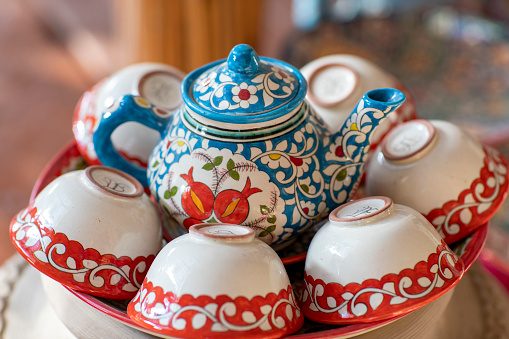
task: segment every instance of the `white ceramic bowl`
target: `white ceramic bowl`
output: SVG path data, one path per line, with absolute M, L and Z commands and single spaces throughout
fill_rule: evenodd
M 18 252 L 38 270 L 68 287 L 98 296 L 113 299 L 130 299 L 135 295 L 143 280 L 148 269 L 162 245 L 162 231 L 158 213 L 140 183 L 130 176 L 118 170 L 101 166 L 92 166 L 84 170 L 71 172 L 58 177 L 39 193 L 33 204 L 19 213 L 13 220 L 10 227 L 11 239 Z
M 497 151 L 484 146 L 467 132 L 447 121 L 433 120 L 413 120 L 397 127 L 388 134 L 367 165 L 365 186 L 367 195 L 383 195 L 389 197 L 396 203 L 403 204 L 420 212 L 431 222 L 448 244 L 452 243 L 466 236 L 488 221 L 498 209 L 506 197 L 509 186 L 507 162 Z
M 405 95 L 406 99 L 404 103 L 380 125 L 376 133 L 372 137 L 372 150 L 388 131 L 399 123 L 416 118 L 416 107 L 414 99 L 410 92 L 400 81 L 377 65 L 359 56 L 344 54 L 335 54 L 316 59 L 299 69 L 308 82 L 308 92 L 306 97 L 309 103 L 334 132 L 339 129 L 364 93 L 377 88 L 395 88 L 402 91 Z
M 180 87 L 181 82 L 185 74 L 176 68 L 162 63 L 145 62 L 131 65 L 121 69 L 97 84 L 83 94 L 76 106 L 73 119 L 73 133 L 80 152 L 88 164 L 95 165 L 101 164 L 96 154 L 93 144 L 93 135 L 104 112 L 111 111 L 122 97 L 127 94 L 131 94 L 140 97 L 167 111 L 174 111 L 182 102 Z M 147 160 L 156 142 L 160 140 L 160 135 L 155 131 L 139 124 L 133 123 L 126 123 L 115 130 L 112 136 L 113 145 L 129 160 L 138 165 L 146 166 Z
M 180 236 L 165 246 L 157 256 L 138 293 L 128 306 L 128 313 L 132 320 L 142 326 L 157 331 L 163 335 L 186 338 L 207 337 L 254 337 L 261 336 L 266 338 L 279 337 L 296 331 L 303 325 L 303 317 L 296 302 L 288 276 L 282 262 L 272 248 L 255 237 L 254 231 L 248 227 L 225 224 L 201 224 L 190 227 L 190 233 Z
M 311 242 L 306 259 L 304 283 L 301 299 L 301 308 L 305 316 L 313 321 L 334 324 L 350 324 L 376 321 L 407 313 L 438 298 L 454 286 L 460 279 L 464 271 L 464 263 L 447 246 L 436 231 L 424 217 L 416 211 L 406 206 L 394 204 L 388 197 L 368 197 L 348 203 L 337 208 L 330 214 L 328 223 L 319 230 Z

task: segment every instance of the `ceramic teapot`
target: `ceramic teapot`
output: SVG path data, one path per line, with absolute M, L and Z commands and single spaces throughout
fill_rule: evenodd
M 234 47 L 226 60 L 217 61 L 191 72 L 184 80 L 181 87 L 184 103 L 173 113 L 157 107 L 140 97 L 128 95 L 103 115 L 100 125 L 94 136 L 94 146 L 102 163 L 128 172 L 150 188 L 152 194 L 173 222 L 185 231 L 194 224 L 218 222 L 243 225 L 254 229 L 260 239 L 277 248 L 283 246 L 312 225 L 326 217 L 332 209 L 349 200 L 358 185 L 370 145 L 370 137 L 383 119 L 402 104 L 405 98 L 403 93 L 394 89 L 377 89 L 366 93 L 338 131 L 331 131 L 305 100 L 308 85 L 301 73 L 294 67 L 278 60 L 258 56 L 251 46 L 242 44 Z M 161 133 L 161 140 L 152 151 L 146 171 L 127 162 L 113 147 L 110 137 L 115 128 L 128 121 L 136 121 Z

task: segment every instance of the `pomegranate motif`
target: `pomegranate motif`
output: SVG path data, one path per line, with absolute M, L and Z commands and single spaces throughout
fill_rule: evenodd
M 195 182 L 192 176 L 193 168 L 195 167 L 191 167 L 187 175 L 183 174 L 179 175 L 189 184 L 185 188 L 182 194 L 182 206 L 187 214 L 193 219 L 204 220 L 210 217 L 212 213 L 214 204 L 214 196 L 210 188 L 202 182 Z
M 183 224 L 186 228 L 187 229 L 188 229 L 192 226 L 198 224 L 200 224 L 204 222 L 203 220 L 199 220 L 191 218 L 186 218 L 188 219 L 184 219 Z
M 247 199 L 250 195 L 263 191 L 257 188 L 251 188 L 251 183 L 248 176 L 245 186 L 241 192 L 231 189 L 221 191 L 216 197 L 214 204 L 214 212 L 217 218 L 220 221 L 225 223 L 238 224 L 242 223 L 247 217 L 249 212 L 249 203 Z

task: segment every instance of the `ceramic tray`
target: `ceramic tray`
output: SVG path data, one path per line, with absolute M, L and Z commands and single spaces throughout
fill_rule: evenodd
M 98 338 L 121 339 L 129 338 L 146 339 L 153 337 L 131 328 L 88 305 L 55 281 L 42 275 L 19 255 L 15 255 L 0 266 L 0 283 L 3 287 L 0 292 L 0 331 L 2 339 L 55 339 Z M 481 266 L 478 259 L 455 288 L 437 300 L 396 321 L 370 332 L 354 334 L 355 338 L 370 339 L 387 338 L 396 339 L 473 338 L 509 338 L 509 325 L 505 319 L 509 319 L 509 299 L 506 290 Z M 324 331 L 315 335 L 325 333 L 321 338 L 344 337 L 331 335 L 331 331 Z M 509 275 L 504 275 L 502 280 L 509 281 Z M 496 267 L 496 262 L 489 262 L 492 267 Z M 485 254 L 483 249 L 480 259 Z
M 85 168 L 87 165 L 79 153 L 76 144 L 72 142 L 62 149 L 48 164 L 38 178 L 31 194 L 30 203 L 34 200 L 36 196 L 46 185 L 59 176 L 70 171 Z M 363 324 L 341 326 L 319 324 L 306 320 L 302 329 L 291 337 L 297 338 L 336 337 L 347 337 L 370 331 L 388 324 L 404 316 L 405 314 L 385 320 Z M 69 290 L 75 296 L 101 312 L 127 325 L 159 337 L 159 333 L 142 328 L 131 320 L 126 313 L 128 301 L 118 301 L 94 297 L 77 291 Z M 290 250 L 278 252 L 286 267 L 292 283 L 298 285 L 302 278 L 303 267 L 307 249 L 314 233 L 320 225 L 298 238 Z M 451 246 L 452 250 L 461 257 L 467 271 L 479 255 L 487 237 L 488 225 L 485 224 L 470 236 L 459 241 Z M 172 232 L 166 231 L 166 239 L 171 240 Z

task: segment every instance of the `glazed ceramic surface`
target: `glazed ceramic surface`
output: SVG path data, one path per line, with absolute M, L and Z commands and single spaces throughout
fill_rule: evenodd
M 303 327 L 294 334 L 301 338 L 314 338 L 318 336 L 327 337 L 350 337 L 391 323 L 405 315 L 396 315 L 393 317 L 385 320 L 342 326 L 316 323 L 305 319 Z M 91 306 L 98 312 L 114 320 L 151 334 L 157 337 L 166 337 L 157 331 L 143 327 L 129 318 L 127 314 L 127 301 L 98 298 L 86 293 L 70 290 L 75 297 Z M 35 196 L 53 179 L 67 172 L 81 168 L 83 161 L 76 148 L 75 144 L 71 143 L 55 156 L 47 165 L 37 180 L 31 195 Z M 487 223 L 470 235 L 453 244 L 451 248 L 464 262 L 466 272 L 477 258 L 485 242 L 488 231 Z M 299 292 L 302 287 L 302 276 L 303 266 L 290 265 L 299 269 L 287 269 L 295 292 Z M 305 237 L 296 239 L 295 243 L 303 248 L 304 258 L 312 236 L 309 232 L 305 232 Z M 291 248 L 297 248 L 294 244 Z M 285 251 L 291 249 L 287 247 Z
M 182 102 L 180 91 L 180 84 L 185 75 L 179 70 L 165 64 L 148 62 L 130 65 L 118 71 L 94 86 L 82 95 L 75 109 L 73 120 L 73 133 L 80 152 L 89 164 L 99 166 L 100 162 L 93 146 L 93 135 L 103 113 L 119 104 L 118 100 L 127 94 L 131 94 L 142 97 L 165 110 L 175 110 Z M 149 155 L 154 146 L 159 139 L 159 133 L 142 125 L 131 122 L 118 127 L 111 137 L 115 148 L 126 158 L 138 165 L 146 166 Z
M 463 130 L 449 122 L 436 120 L 415 120 L 398 126 L 386 138 L 369 163 L 366 178 L 366 195 L 384 195 L 390 197 L 394 202 L 404 204 L 419 211 L 431 222 L 448 244 L 463 238 L 491 218 L 505 199 L 509 185 L 508 177 L 507 162 L 497 151 L 483 145 Z
M 39 193 L 33 203 L 14 218 L 10 227 L 11 240 L 19 253 L 40 271 L 67 286 L 98 296 L 116 299 L 130 299 L 135 295 L 142 282 L 149 267 L 162 245 L 162 235 L 160 221 L 155 207 L 143 190 L 143 186 L 132 177 L 118 170 L 100 166 L 92 166 L 84 170 L 76 171 L 60 176 Z
M 296 334 L 300 338 L 304 338 L 331 337 L 346 338 L 384 326 L 404 316 L 405 315 L 394 315 L 394 317 L 384 320 L 341 326 L 326 324 L 321 324 L 311 321 L 305 319 L 303 327 Z M 75 291 L 71 291 L 76 297 L 90 305 L 100 312 L 105 314 L 123 323 L 149 333 L 157 337 L 168 337 L 155 330 L 151 330 L 138 324 L 129 318 L 127 314 L 127 304 L 123 302 L 119 303 L 113 300 L 99 299 L 85 293 Z M 473 264 L 480 252 L 487 235 L 488 227 L 486 226 L 478 230 L 468 237 L 455 244 L 454 251 L 465 261 L 465 270 Z M 294 291 L 300 287 L 300 285 L 294 287 Z
M 413 310 L 438 298 L 458 282 L 464 271 L 463 261 L 448 247 L 428 221 L 416 211 L 403 205 L 394 204 L 388 197 L 368 197 L 351 202 L 335 209 L 329 217 L 329 222 L 320 229 L 311 242 L 305 264 L 304 283 L 302 297 L 302 309 L 306 317 L 314 321 L 335 324 L 346 324 L 376 321 Z
M 101 160 L 106 164 L 128 171 L 147 183 L 153 195 L 177 225 L 186 231 L 191 225 L 204 222 L 213 223 L 218 222 L 240 224 L 253 228 L 260 239 L 275 246 L 286 244 L 313 224 L 326 217 L 330 209 L 347 201 L 354 191 L 363 172 L 371 135 L 382 120 L 404 101 L 404 96 L 399 90 L 387 89 L 374 90 L 365 94 L 339 132 L 331 132 L 318 115 L 310 107 L 304 99 L 307 89 L 306 81 L 294 67 L 277 60 L 258 57 L 252 48 L 246 45 L 239 45 L 233 49 L 226 61 L 221 60 L 190 73 L 182 84 L 184 104 L 174 115 L 163 115 L 155 106 L 149 105 L 138 97 L 126 96 L 117 110 L 104 116 L 94 138 L 96 149 Z M 120 157 L 110 142 L 110 134 L 127 116 L 158 130 L 163 138 L 154 149 L 149 161 L 147 173 L 137 169 Z
M 87 164 L 79 152 L 74 141 L 68 144 L 59 152 L 55 156 L 45 167 L 36 181 L 32 190 L 29 203 L 32 204 L 36 197 L 41 191 L 46 186 L 55 179 L 62 175 L 71 171 L 80 170 L 86 168 Z M 305 260 L 307 248 L 311 239 L 315 233 L 327 220 L 323 220 L 314 225 L 306 232 L 297 237 L 293 244 L 277 251 L 279 257 L 285 265 L 300 262 Z M 167 216 L 161 212 L 160 217 L 162 222 L 163 232 L 163 237 L 165 241 L 169 242 L 177 237 L 186 233 L 174 223 L 166 222 Z
M 335 330 L 312 333 L 298 332 L 296 338 L 350 338 L 354 336 L 359 339 L 376 338 L 480 338 L 488 332 L 499 338 L 509 337 L 509 330 L 505 321 L 509 316 L 509 301 L 507 297 L 507 289 L 502 288 L 500 282 L 509 280 L 509 274 L 501 275 L 498 282 L 481 265 L 477 264 L 462 278 L 458 285 L 436 301 L 392 322 L 386 326 L 380 326 L 380 322 L 359 325 L 337 326 Z M 3 321 L 2 331 L 4 339 L 20 339 L 20 330 L 29 338 L 56 338 L 59 330 L 69 331 L 77 338 L 89 337 L 91 333 L 103 338 L 122 339 L 126 338 L 137 339 L 154 337 L 124 325 L 89 305 L 56 282 L 49 278 L 39 277 L 39 272 L 28 265 L 22 258 L 15 256 L 0 267 L 0 277 L 2 285 L 9 287 L 4 288 L 0 297 L 5 305 L 1 310 Z M 344 330 L 361 326 L 365 328 L 354 333 Z M 374 324 L 378 324 L 379 330 L 369 331 Z M 443 303 L 448 307 L 444 310 L 436 305 Z M 494 262 L 482 262 L 493 267 Z M 452 295 L 450 302 L 446 300 Z M 27 322 L 33 326 L 27 327 Z M 58 336 L 62 339 L 67 337 Z M 360 334 L 370 331 L 364 335 Z
M 277 337 L 294 332 L 302 326 L 303 318 L 293 293 L 288 276 L 281 261 L 272 248 L 256 238 L 253 230 L 244 226 L 221 224 L 204 224 L 191 227 L 189 233 L 178 238 L 166 245 L 156 258 L 139 292 L 129 305 L 128 314 L 136 322 L 145 327 L 158 330 L 163 334 L 189 338 L 200 337 Z
M 333 130 L 340 128 L 364 93 L 377 88 L 397 88 L 405 94 L 406 100 L 396 111 L 380 124 L 380 126 L 371 138 L 372 142 L 371 150 L 375 149 L 374 145 L 378 144 L 386 133 L 398 124 L 416 118 L 416 107 L 414 99 L 409 90 L 396 78 L 372 62 L 359 56 L 344 54 L 327 55 L 314 60 L 299 69 L 308 82 L 308 90 L 306 98 L 315 111 L 327 124 Z

